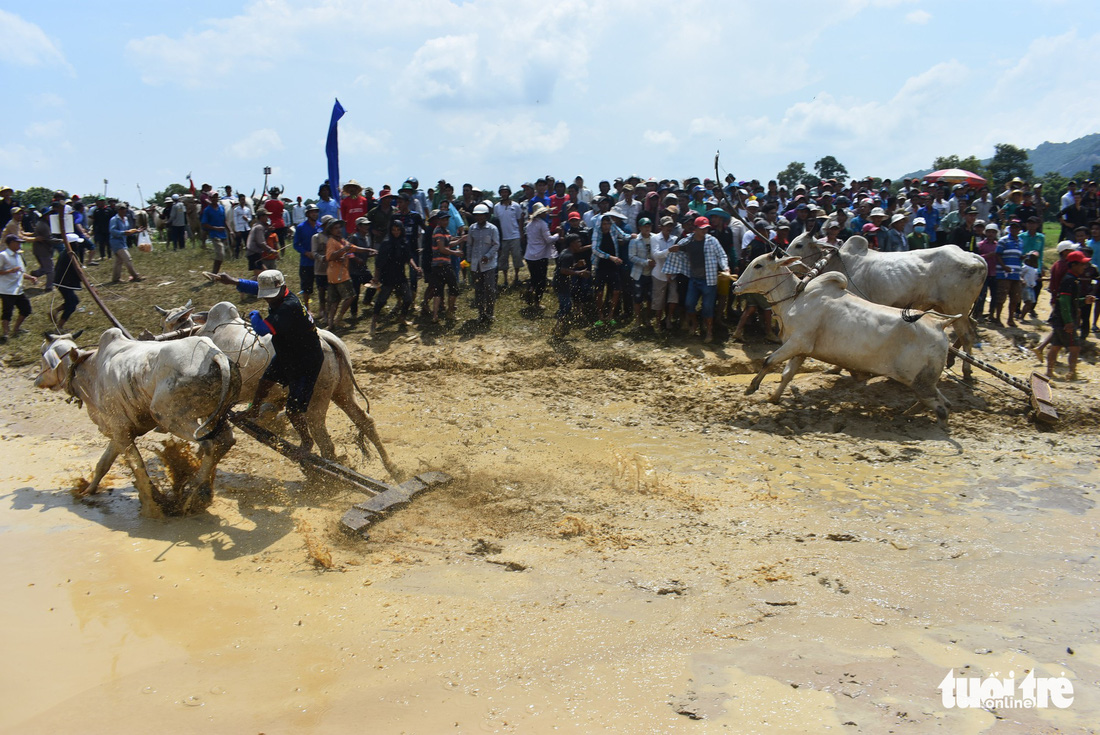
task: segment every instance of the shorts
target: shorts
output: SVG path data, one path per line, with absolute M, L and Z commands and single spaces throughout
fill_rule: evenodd
M 760 311 L 770 310 L 771 306 L 766 297 L 758 293 L 749 293 L 741 295 L 745 309 L 752 307 L 756 307 Z
M 220 239 L 212 237 L 211 240 L 213 252 L 213 259 L 216 261 L 224 261 L 227 256 L 227 240 L 223 238 Z
M 18 309 L 20 315 L 24 317 L 29 316 L 32 312 L 30 300 L 25 294 L 13 295 L 1 294 L 0 299 L 2 302 L 2 320 L 6 322 L 10 320 L 15 310 Z
M 314 285 L 315 279 L 314 268 L 312 264 L 306 266 L 300 266 L 299 271 L 301 290 L 302 293 L 311 295 L 314 291 Z
M 667 304 L 679 304 L 679 298 L 677 284 L 674 277 L 667 280 L 652 279 L 651 298 L 651 309 L 658 312 L 663 310 Z
M 329 283 L 327 286 L 327 296 L 330 304 L 352 298 L 356 295 L 350 280 L 335 283 Z
M 323 359 L 318 361 L 316 366 L 296 366 L 292 370 L 277 356 L 272 360 L 262 378 L 287 386 L 288 392 L 286 410 L 288 414 L 301 414 L 307 411 L 311 400 L 317 378 L 323 364 Z
M 499 252 L 500 262 L 506 271 L 510 259 L 515 270 L 519 270 L 523 257 L 523 251 L 520 238 L 502 239 Z
M 262 258 L 262 254 L 256 253 L 248 253 L 247 258 L 248 268 L 253 271 L 260 270 L 266 270 L 267 268 Z
M 433 265 L 429 273 L 427 281 L 433 296 L 438 297 L 443 297 L 444 286 L 449 290 L 449 296 L 456 296 L 458 288 L 458 280 L 453 267 L 448 264 Z
M 1069 348 L 1078 347 L 1080 343 L 1078 337 L 1078 329 L 1075 329 L 1067 334 L 1063 324 L 1053 325 L 1053 332 L 1051 340 L 1051 344 L 1061 347 Z
M 1023 289 L 1023 293 L 1022 298 L 1024 302 L 1033 304 L 1037 302 L 1037 288 L 1025 286 Z
M 639 279 L 633 281 L 633 297 L 635 302 L 642 303 L 650 301 L 652 296 L 654 279 L 650 276 L 641 275 Z
M 598 291 L 605 285 L 610 285 L 613 292 L 621 292 L 621 282 L 618 267 L 608 259 L 604 258 L 599 260 L 596 265 L 596 269 L 593 280 L 593 287 Z

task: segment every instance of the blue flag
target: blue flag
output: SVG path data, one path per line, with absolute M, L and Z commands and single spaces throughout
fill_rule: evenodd
M 334 200 L 340 201 L 340 189 L 338 143 L 337 124 L 346 111 L 336 98 L 334 105 L 330 122 L 325 150 L 327 158 L 329 188 Z

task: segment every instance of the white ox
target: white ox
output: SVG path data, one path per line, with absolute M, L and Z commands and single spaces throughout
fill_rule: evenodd
M 326 427 L 326 417 L 330 403 L 334 402 L 348 417 L 358 430 L 356 440 L 362 452 L 368 456 L 367 438 L 374 445 L 385 468 L 395 480 L 401 475 L 386 452 L 369 411 L 369 401 L 355 380 L 347 347 L 340 338 L 326 330 L 318 329 L 324 356 L 324 360 L 306 416 L 310 431 L 322 455 L 330 460 L 336 458 L 335 447 Z M 239 391 L 233 398 L 238 402 L 250 401 L 262 376 L 274 355 L 270 336 L 260 337 L 240 315 L 235 305 L 229 302 L 218 302 L 205 314 L 197 314 L 189 301 L 185 306 L 170 310 L 156 306 L 157 311 L 164 317 L 164 333 L 201 326 L 197 334 L 209 337 L 240 369 L 242 381 Z M 277 386 L 270 397 L 285 400 L 285 390 Z M 361 408 L 355 397 L 357 391 L 367 403 L 367 412 Z
M 166 513 L 191 513 L 207 507 L 211 503 L 217 464 L 235 442 L 232 431 L 224 419 L 240 383 L 239 375 L 225 354 L 208 338 L 198 337 L 163 343 L 130 340 L 114 327 L 104 332 L 96 350 L 80 350 L 69 335 L 48 335 L 42 346 L 41 371 L 35 381 L 36 387 L 64 391 L 84 403 L 93 422 L 110 442 L 97 464 L 93 478 L 84 493 L 94 493 L 120 453 L 127 456 L 139 494 L 142 516 L 160 517 Z M 169 498 L 154 488 L 134 440 L 155 429 L 199 444 L 200 467 L 177 497 Z
M 861 236 L 852 236 L 839 248 L 838 255 L 829 259 L 823 272 L 840 272 L 847 276 L 849 291 L 872 302 L 889 306 L 959 315 L 953 325 L 956 337 L 955 345 L 970 354 L 977 336 L 970 313 L 987 275 L 987 264 L 980 256 L 966 252 L 954 245 L 904 252 L 881 252 L 869 249 L 867 240 Z M 787 249 L 788 254 L 802 259 L 803 266 L 812 267 L 826 252 L 821 241 L 816 241 L 810 233 L 804 233 L 795 239 Z M 963 374 L 969 376 L 972 370 L 968 362 L 963 364 Z
M 799 280 L 789 269 L 800 260 L 792 256 L 777 259 L 774 254 L 765 254 L 753 260 L 734 284 L 735 293 L 764 293 L 780 318 L 782 345 L 768 356 L 746 391 L 749 395 L 757 390 L 765 374 L 778 364 L 787 362 L 779 385 L 769 400 L 775 403 L 808 356 L 857 373 L 870 373 L 892 378 L 911 388 L 923 404 L 934 411 L 941 427 L 946 427 L 948 403 L 936 386 L 945 366 L 949 344 L 944 329 L 959 317 L 927 312 L 912 315 L 900 309 L 870 302 L 847 291 L 847 279 L 841 273 L 826 273 L 810 281 L 801 294 L 797 291 Z

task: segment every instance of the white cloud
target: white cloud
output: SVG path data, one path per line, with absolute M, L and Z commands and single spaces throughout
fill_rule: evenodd
M 278 132 L 269 128 L 255 130 L 229 146 L 228 152 L 235 157 L 241 159 L 253 159 L 275 151 L 283 150 L 284 146 Z
M 341 122 L 339 129 L 339 142 L 341 154 L 376 154 L 386 152 L 389 147 L 388 142 L 391 136 L 388 130 L 380 130 L 375 134 L 367 133 L 354 124 L 348 124 Z
M 26 20 L 15 14 L 0 9 L 0 62 L 27 67 L 59 65 L 72 71 L 63 53 L 38 25 Z
M 37 139 L 55 139 L 61 137 L 65 131 L 65 123 L 61 120 L 50 120 L 52 121 L 36 122 L 30 123 L 25 129 L 25 134 L 28 138 Z
M 918 9 L 906 14 L 905 19 L 907 23 L 918 25 L 923 25 L 928 23 L 932 19 L 932 14 L 922 9 Z
M 643 132 L 643 139 L 648 143 L 652 145 L 674 148 L 678 145 L 678 138 L 670 131 L 666 130 L 658 131 L 650 129 Z

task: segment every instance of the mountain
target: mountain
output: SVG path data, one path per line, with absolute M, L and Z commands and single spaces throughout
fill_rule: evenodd
M 1041 177 L 1047 173 L 1053 171 L 1065 177 L 1069 177 L 1081 171 L 1089 171 L 1093 165 L 1100 164 L 1100 133 L 1095 133 L 1064 143 L 1045 142 L 1033 149 L 1028 150 L 1028 159 L 1032 166 L 1036 177 Z M 919 178 L 933 170 L 929 168 L 916 171 L 900 176 L 896 180 L 907 178 Z M 993 159 L 989 158 L 982 161 L 983 165 L 988 165 Z
M 1036 148 L 1028 151 L 1029 161 L 1033 166 L 1036 176 L 1042 176 L 1048 172 L 1053 171 L 1063 176 L 1069 177 L 1081 171 L 1089 171 L 1093 165 L 1100 163 L 1100 133 L 1096 133 L 1065 143 L 1044 142 Z

